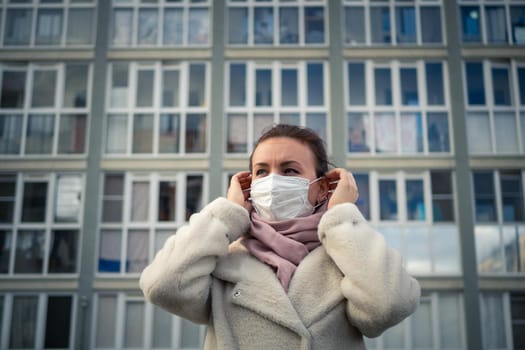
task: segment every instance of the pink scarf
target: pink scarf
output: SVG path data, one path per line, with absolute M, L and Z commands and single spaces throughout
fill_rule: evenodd
M 307 254 L 321 244 L 318 238 L 317 230 L 319 222 L 326 209 L 326 203 L 313 214 L 309 216 L 280 221 L 267 221 L 263 219 L 253 210 L 251 214 L 251 228 L 250 233 L 243 238 L 242 242 L 251 254 L 261 261 L 273 267 L 280 282 L 284 289 L 288 291 L 289 284 L 293 274 L 301 261 Z

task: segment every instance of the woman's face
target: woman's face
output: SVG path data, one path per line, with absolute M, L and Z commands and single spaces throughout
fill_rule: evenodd
M 265 140 L 258 144 L 252 155 L 252 181 L 267 176 L 272 173 L 284 176 L 289 176 L 302 177 L 307 179 L 311 182 L 317 178 L 316 173 L 315 158 L 313 153 L 307 145 L 295 139 L 287 137 L 276 137 Z M 327 187 L 325 181 L 318 181 L 310 185 L 309 190 L 309 201 L 313 205 L 325 199 L 327 194 Z

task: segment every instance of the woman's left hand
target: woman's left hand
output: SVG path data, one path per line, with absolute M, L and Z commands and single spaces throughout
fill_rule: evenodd
M 325 176 L 328 181 L 329 193 L 328 209 L 338 204 L 350 202 L 354 204 L 357 200 L 359 195 L 356 182 L 352 174 L 345 169 L 341 168 L 336 168 L 327 172 Z

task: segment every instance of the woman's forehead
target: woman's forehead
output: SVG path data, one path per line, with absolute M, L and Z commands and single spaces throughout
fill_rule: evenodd
M 287 137 L 275 137 L 263 141 L 259 143 L 253 154 L 252 161 L 254 165 L 261 162 L 263 163 L 274 162 L 287 162 L 294 161 L 302 164 L 306 166 L 311 166 L 315 168 L 314 157 L 310 148 L 304 143 L 295 139 Z

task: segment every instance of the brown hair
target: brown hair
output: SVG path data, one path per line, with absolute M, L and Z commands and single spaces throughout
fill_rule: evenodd
M 254 148 L 254 151 L 260 143 L 268 139 L 278 137 L 288 137 L 299 141 L 307 145 L 314 155 L 316 166 L 316 176 L 319 177 L 323 176 L 328 170 L 329 164 L 324 141 L 318 136 L 316 132 L 309 128 L 286 124 L 277 124 L 263 132 L 262 136 L 258 140 Z M 249 160 L 249 167 L 250 173 L 252 170 L 252 164 L 253 150 Z

